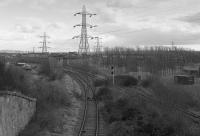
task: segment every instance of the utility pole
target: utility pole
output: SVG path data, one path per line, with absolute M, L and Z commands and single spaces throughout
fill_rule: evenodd
M 43 41 L 39 43 L 42 43 L 42 47 L 38 47 L 41 48 L 42 48 L 42 53 L 48 53 L 48 50 L 47 49 L 51 47 L 46 46 L 48 45 L 46 44 L 51 42 L 47 42 L 47 38 L 51 38 L 48 36 L 47 35 L 45 31 L 43 35 L 44 36 L 40 36 L 43 40 Z
M 77 36 L 75 36 L 71 39 L 80 38 L 80 40 L 78 52 L 80 54 L 88 54 L 90 51 L 88 40 L 88 38 L 92 38 L 92 37 L 87 35 L 87 27 L 91 28 L 96 27 L 97 27 L 96 25 L 92 26 L 94 25 L 87 24 L 87 20 L 86 22 L 87 16 L 92 17 L 93 15 L 97 15 L 96 14 L 88 13 L 86 10 L 85 4 L 84 6 L 83 4 L 82 11 L 82 12 L 75 13 L 74 16 L 78 15 L 82 15 L 82 23 L 74 26 L 74 28 L 78 26 L 81 26 L 81 35 Z

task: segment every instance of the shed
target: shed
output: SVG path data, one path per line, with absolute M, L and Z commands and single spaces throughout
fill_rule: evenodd
M 194 76 L 188 75 L 175 75 L 174 78 L 174 82 L 178 84 L 181 84 L 190 85 L 194 84 Z
M 196 65 L 194 66 L 184 66 L 183 68 L 183 72 L 185 72 L 187 74 L 195 76 L 200 76 L 200 67 Z

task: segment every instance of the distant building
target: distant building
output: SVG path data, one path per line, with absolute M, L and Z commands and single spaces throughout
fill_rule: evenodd
M 194 66 L 184 66 L 183 68 L 183 72 L 186 74 L 191 75 L 197 77 L 199 77 L 200 75 L 200 66 L 196 65 L 192 65 Z
M 175 75 L 174 78 L 174 82 L 178 84 L 190 85 L 194 84 L 194 76 L 188 75 Z

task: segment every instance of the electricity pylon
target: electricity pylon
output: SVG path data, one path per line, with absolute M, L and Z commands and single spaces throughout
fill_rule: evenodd
M 42 48 L 42 53 L 48 53 L 48 50 L 47 49 L 51 47 L 46 46 L 48 45 L 46 44 L 51 42 L 47 42 L 47 38 L 51 38 L 45 34 L 47 33 L 45 31 L 43 36 L 39 36 L 44 39 L 43 40 L 43 41 L 39 43 L 42 43 L 42 47 L 38 47 L 41 48 Z
M 96 39 L 96 48 L 95 46 L 94 51 L 96 54 L 100 54 L 102 46 L 100 44 L 100 39 L 103 39 L 99 37 L 94 37 L 91 39 Z
M 33 53 L 35 53 L 35 47 L 33 47 Z
M 82 23 L 74 26 L 74 28 L 78 26 L 81 26 L 81 35 L 77 36 L 75 36 L 71 39 L 80 38 L 80 40 L 78 52 L 80 54 L 88 54 L 90 51 L 88 40 L 88 38 L 92 38 L 92 37 L 87 35 L 87 27 L 91 28 L 96 27 L 97 27 L 96 25 L 92 26 L 94 25 L 87 24 L 86 18 L 87 20 L 87 14 L 89 17 L 93 17 L 92 16 L 97 14 L 88 13 L 86 10 L 85 4 L 84 6 L 83 4 L 82 11 L 82 12 L 75 13 L 74 16 L 78 15 L 82 15 Z

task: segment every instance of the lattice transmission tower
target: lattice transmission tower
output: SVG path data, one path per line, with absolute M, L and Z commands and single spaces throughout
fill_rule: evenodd
M 46 32 L 44 32 L 43 36 L 39 36 L 43 39 L 40 43 L 42 43 L 42 47 L 38 47 L 41 48 L 42 48 L 42 53 L 48 53 L 48 48 L 51 48 L 47 46 L 47 43 L 51 43 L 46 40 L 51 37 L 47 36 Z
M 83 5 L 82 10 L 82 12 L 75 13 L 74 16 L 78 15 L 82 15 L 82 23 L 80 24 L 75 25 L 74 27 L 80 26 L 81 28 L 81 35 L 75 36 L 71 39 L 80 38 L 80 40 L 78 52 L 80 54 L 88 54 L 90 51 L 89 43 L 88 42 L 88 38 L 93 38 L 87 34 L 87 27 L 91 28 L 96 27 L 98 26 L 94 25 L 91 25 L 87 23 L 87 16 L 92 17 L 93 15 L 97 15 L 95 14 L 93 14 L 86 11 L 86 9 L 85 5 Z
M 96 39 L 96 45 L 94 49 L 94 51 L 96 54 L 100 54 L 102 47 L 100 40 L 103 38 L 98 37 L 94 37 L 91 39 Z

